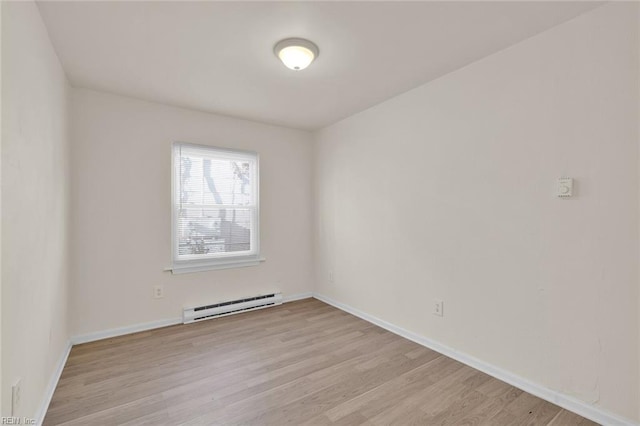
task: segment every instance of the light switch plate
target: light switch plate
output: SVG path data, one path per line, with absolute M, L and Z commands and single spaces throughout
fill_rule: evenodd
M 564 177 L 558 179 L 556 192 L 558 197 L 563 198 L 567 198 L 573 196 L 573 179 Z

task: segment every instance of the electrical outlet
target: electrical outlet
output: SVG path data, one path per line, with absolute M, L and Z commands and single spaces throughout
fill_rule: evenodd
M 333 270 L 330 270 L 328 273 L 328 279 L 329 283 L 334 283 L 334 274 Z
M 443 301 L 441 300 L 435 299 L 434 301 L 433 310 L 433 314 L 437 316 L 443 316 Z
M 158 286 L 154 286 L 153 291 L 153 297 L 156 298 L 163 298 L 164 296 L 164 290 L 163 286 L 159 285 Z
M 18 379 L 12 387 L 11 411 L 11 416 L 15 416 L 17 415 L 20 404 L 21 398 L 21 379 Z

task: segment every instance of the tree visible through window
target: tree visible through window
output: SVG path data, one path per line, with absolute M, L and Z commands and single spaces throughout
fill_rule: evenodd
M 256 154 L 179 143 L 174 145 L 174 187 L 173 191 L 174 209 L 174 262 L 224 260 L 258 255 L 258 163 Z

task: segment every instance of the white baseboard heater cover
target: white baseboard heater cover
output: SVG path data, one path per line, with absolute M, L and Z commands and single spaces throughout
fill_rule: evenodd
M 268 293 L 270 294 L 259 295 L 211 304 L 188 308 L 183 309 L 183 324 L 196 322 L 253 310 L 261 309 L 282 304 L 282 293 Z

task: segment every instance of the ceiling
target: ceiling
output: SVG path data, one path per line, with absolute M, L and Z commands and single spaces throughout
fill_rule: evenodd
M 572 18 L 601 4 L 592 2 L 311 2 L 77 2 L 42 2 L 38 5 L 55 48 L 73 86 L 95 89 L 188 108 L 309 130 L 321 128 L 518 42 Z M 308 38 L 320 47 L 320 56 L 307 70 L 295 72 L 285 68 L 273 54 L 273 45 L 287 36 Z

